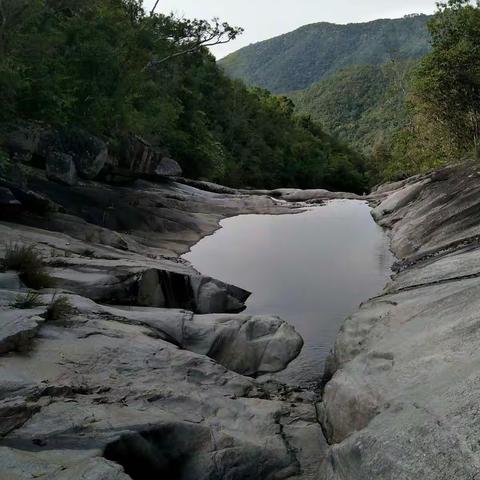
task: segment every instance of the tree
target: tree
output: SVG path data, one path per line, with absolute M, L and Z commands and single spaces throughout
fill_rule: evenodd
M 292 101 L 285 97 L 277 97 L 264 90 L 246 88 L 244 84 L 227 78 L 205 46 L 213 42 L 225 41 L 237 34 L 238 30 L 216 20 L 213 24 L 202 20 L 186 20 L 144 11 L 140 0 L 25 0 L 28 6 L 18 22 L 8 22 L 8 41 L 5 45 L 5 54 L 0 57 L 0 96 L 3 102 L 0 112 L 0 148 L 2 123 L 37 120 L 66 129 L 80 127 L 108 142 L 112 157 L 122 154 L 125 140 L 136 134 L 180 162 L 186 175 L 238 186 L 267 187 L 325 187 L 363 191 L 365 179 L 362 158 L 326 134 L 310 120 L 295 118 Z M 23 0 L 0 0 L 2 5 L 19 6 Z M 153 60 L 158 59 L 157 68 L 144 68 Z
M 460 150 L 467 151 L 474 149 L 478 151 L 480 147 L 480 2 L 473 2 L 466 0 L 450 0 L 438 4 L 438 10 L 429 26 L 432 39 L 432 52 L 425 57 L 416 72 L 414 81 L 413 100 L 418 111 L 432 124 L 437 124 L 443 129 L 448 129 Z
M 237 36 L 243 33 L 243 29 L 239 27 L 233 27 L 225 22 L 220 22 L 219 18 L 214 18 L 211 22 L 196 19 L 192 20 L 175 18 L 173 15 L 167 16 L 159 15 L 155 15 L 152 10 L 152 17 L 154 21 L 159 24 L 159 28 L 168 39 L 172 41 L 173 51 L 164 57 L 153 59 L 147 64 L 146 68 L 151 69 L 160 65 L 174 58 L 199 51 L 199 49 L 227 43 L 234 40 Z

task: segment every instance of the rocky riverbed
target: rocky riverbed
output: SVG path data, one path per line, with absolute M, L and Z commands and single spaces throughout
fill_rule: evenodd
M 22 156 L 17 168 L 3 179 L 1 187 L 0 258 L 14 245 L 34 245 L 56 287 L 40 290 L 35 305 L 18 307 L 18 298 L 25 298 L 29 291 L 17 271 L 0 272 L 0 479 L 132 479 L 155 478 L 175 479 L 314 478 L 327 448 L 317 416 L 316 393 L 254 379 L 259 375 L 283 370 L 300 352 L 304 341 L 292 327 L 276 316 L 251 316 L 240 313 L 250 292 L 200 274 L 180 257 L 194 242 L 218 229 L 220 219 L 242 213 L 291 213 L 302 206 L 296 203 L 297 190 L 265 191 L 236 191 L 212 184 L 171 180 L 163 174 L 149 179 L 142 173 L 159 169 L 142 163 L 129 170 L 129 181 L 119 183 L 79 176 L 68 182 L 31 163 Z M 48 306 L 61 295 L 67 298 L 73 310 L 61 320 L 48 320 Z M 314 203 L 342 195 L 314 190 L 310 198 Z M 64 154 L 49 155 L 46 162 L 57 162 Z M 142 153 L 151 163 L 164 160 Z
M 15 271 L 0 273 L 0 479 L 48 479 L 119 480 L 153 478 L 196 480 L 287 479 L 475 479 L 479 473 L 477 421 L 478 387 L 478 260 L 480 177 L 475 166 L 457 167 L 380 188 L 370 196 L 376 220 L 391 232 L 392 248 L 399 260 L 397 273 L 383 295 L 367 302 L 345 323 L 328 364 L 324 394 L 257 380 L 257 375 L 281 370 L 298 355 L 303 341 L 293 328 L 276 316 L 248 316 L 240 313 L 249 292 L 202 275 L 179 258 L 191 245 L 217 229 L 220 219 L 242 213 L 291 213 L 306 203 L 353 196 L 317 190 L 238 191 L 207 183 L 169 180 L 165 175 L 178 171 L 170 161 L 147 152 L 143 143 L 131 162 L 112 165 L 108 179 L 82 173 L 93 161 L 98 174 L 107 158 L 97 141 L 93 160 L 55 151 L 47 154 L 47 169 L 31 165 L 0 183 L 2 257 L 11 244 L 35 245 L 56 288 L 40 290 L 35 307 L 19 309 L 16 299 L 29 291 Z M 48 320 L 47 309 L 57 295 L 65 295 L 74 309 L 62 320 Z M 37 161 L 41 151 L 34 145 L 30 152 Z M 117 182 L 124 173 L 139 177 Z

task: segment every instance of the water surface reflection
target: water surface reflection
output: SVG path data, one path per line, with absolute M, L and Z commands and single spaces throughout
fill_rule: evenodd
M 335 337 L 344 319 L 356 309 L 361 302 L 381 292 L 388 279 L 393 258 L 389 251 L 386 235 L 371 218 L 368 206 L 363 202 L 343 200 L 337 200 L 297 215 L 244 215 L 222 221 L 222 228 L 212 235 L 201 240 L 185 257 L 201 272 L 239 286 L 253 292 L 247 304 L 247 312 L 253 314 L 275 313 L 293 324 L 305 340 L 305 346 L 299 357 L 287 369 L 275 376 L 285 382 L 304 385 L 319 379 L 325 358 L 334 343 Z

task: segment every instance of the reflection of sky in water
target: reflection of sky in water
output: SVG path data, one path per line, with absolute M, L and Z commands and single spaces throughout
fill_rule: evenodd
M 222 221 L 223 228 L 213 235 L 202 240 L 185 257 L 201 272 L 247 289 L 253 293 L 248 302 L 247 312 L 252 314 L 275 313 L 293 324 L 305 340 L 305 347 L 299 358 L 284 372 L 277 376 L 283 380 L 303 383 L 317 379 L 323 368 L 323 361 L 333 345 L 335 337 L 343 320 L 356 309 L 361 302 L 381 292 L 389 276 L 392 257 L 388 250 L 388 243 L 385 235 L 372 219 L 367 205 L 359 201 L 332 201 L 325 206 L 311 209 L 303 214 L 278 216 L 262 215 L 248 215 L 236 217 Z

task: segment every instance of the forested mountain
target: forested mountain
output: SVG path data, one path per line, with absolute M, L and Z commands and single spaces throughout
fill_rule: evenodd
M 412 61 L 399 61 L 377 66 L 373 65 L 359 65 L 342 70 L 304 90 L 295 92 L 289 95 L 294 102 L 298 111 L 311 116 L 313 120 L 319 122 L 326 130 L 365 154 L 370 155 L 378 142 L 386 140 L 400 128 L 405 127 L 408 117 L 405 99 L 412 70 L 418 62 Z
M 371 181 L 400 178 L 434 169 L 441 165 L 465 159 L 478 159 L 480 154 L 480 55 L 478 47 L 480 40 L 480 4 L 473 4 L 467 0 L 449 0 L 445 3 L 439 3 L 437 12 L 428 24 L 432 48 L 422 59 L 405 61 L 393 60 L 381 66 L 355 66 L 341 71 L 301 92 L 291 93 L 299 111 L 306 113 L 322 124 L 327 131 L 348 142 L 368 156 L 369 174 Z
M 222 59 L 219 63 L 230 77 L 241 79 L 249 85 L 260 86 L 276 93 L 281 93 L 304 89 L 324 78 L 353 65 L 382 65 L 391 60 L 416 59 L 425 55 L 429 50 L 429 33 L 426 25 L 430 17 L 426 15 L 412 15 L 399 19 L 387 19 L 358 24 L 339 25 L 327 23 L 317 23 L 302 27 L 290 33 L 248 46 Z
M 81 128 L 107 142 L 111 156 L 120 150 L 123 140 L 131 135 L 140 136 L 155 148 L 180 161 L 186 176 L 212 180 L 235 186 L 270 187 L 324 187 L 363 192 L 366 182 L 362 158 L 326 134 L 310 120 L 295 116 L 292 102 L 283 97 L 276 97 L 263 90 L 246 88 L 243 83 L 229 79 L 221 70 L 207 48 L 199 46 L 199 39 L 229 41 L 242 31 L 216 21 L 190 20 L 146 12 L 140 0 L 92 0 L 87 2 L 74 0 L 2 0 L 0 16 L 0 95 L 3 107 L 0 111 L 0 149 L 2 144 L 1 127 L 13 122 L 42 122 L 68 129 Z M 7 156 L 0 150 L 0 162 Z

